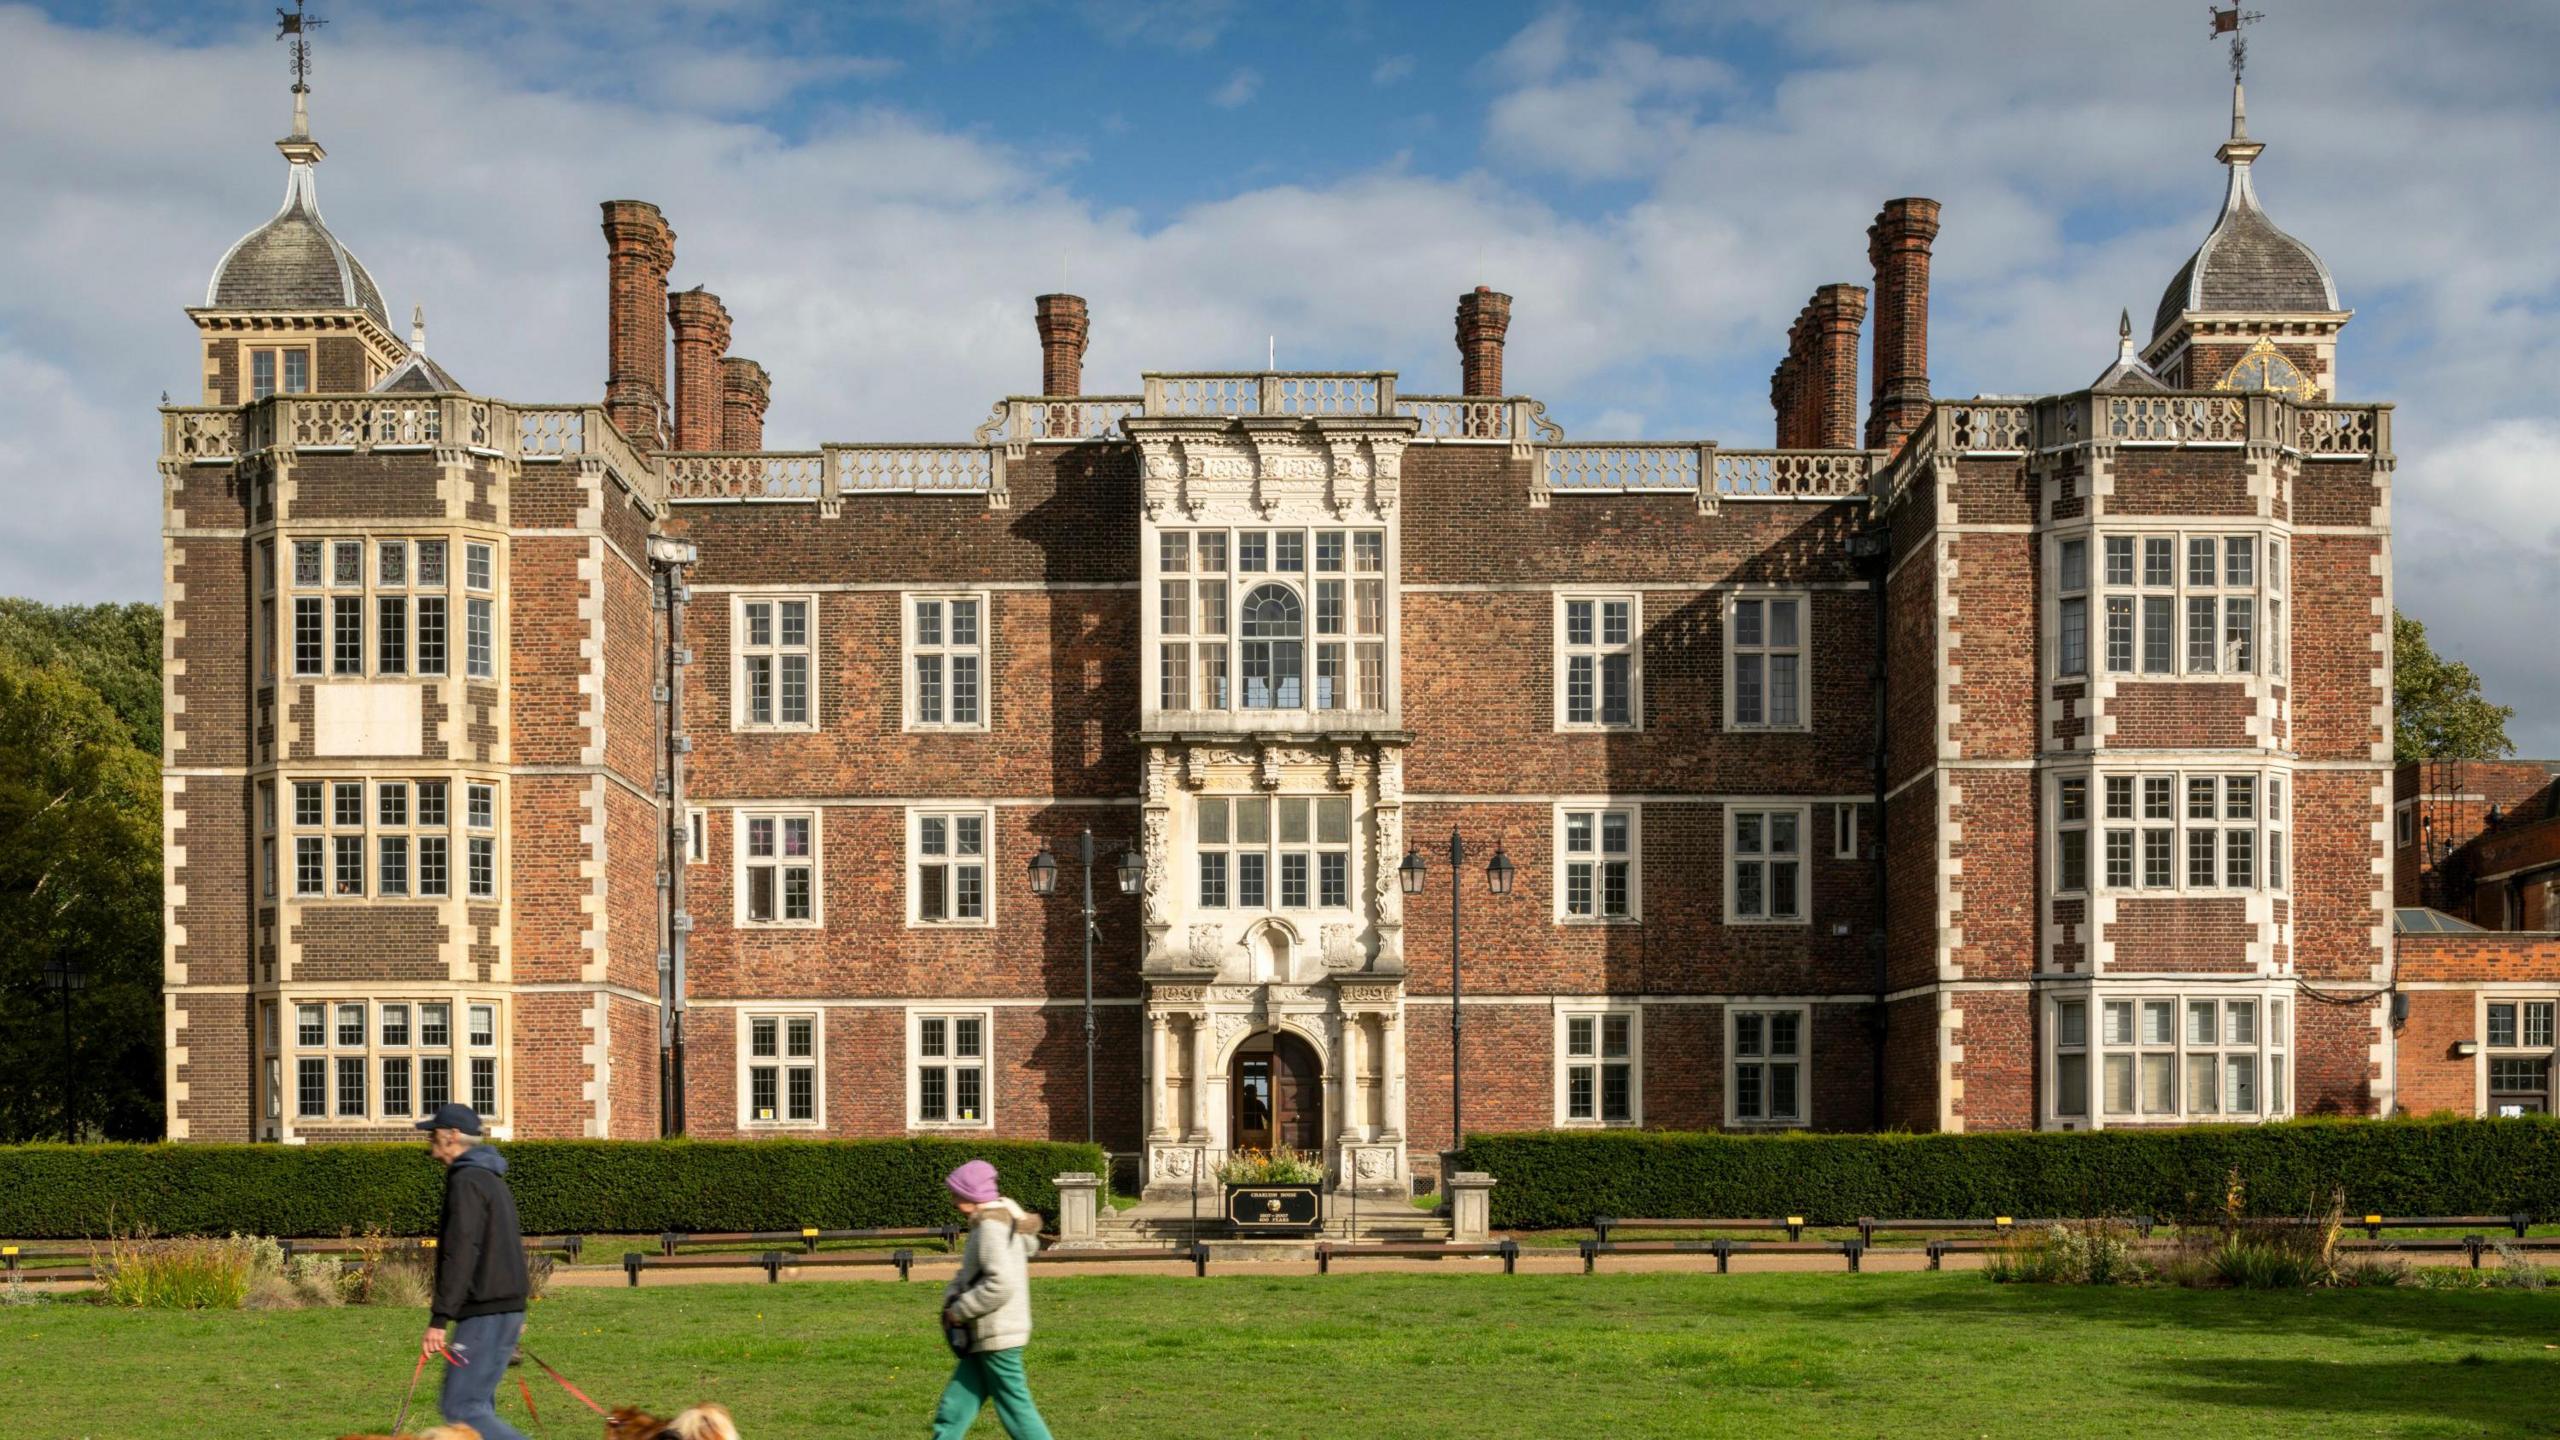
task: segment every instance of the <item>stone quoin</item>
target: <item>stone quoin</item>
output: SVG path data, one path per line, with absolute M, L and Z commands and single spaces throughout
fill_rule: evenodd
M 1451 885 L 1464 887 L 1465 1119 L 1473 1127 L 2062 1129 L 2487 1105 L 2453 1001 L 2395 1008 L 2390 681 L 2392 410 L 2335 398 L 2338 288 L 2317 255 L 2266 220 L 2235 86 L 2225 207 L 2156 312 L 2089 389 L 2033 397 L 1937 398 L 1928 375 L 1930 259 L 1965 223 L 1921 197 L 1887 201 L 1868 234 L 1869 276 L 1815 291 L 1772 378 L 1776 447 L 1571 438 L 1505 381 L 1505 344 L 1539 333 L 1538 296 L 1455 285 L 1460 394 L 1417 393 L 1393 372 L 1149 374 L 1086 391 L 1086 340 L 1114 317 L 1069 294 L 1037 296 L 1023 342 L 1025 394 L 945 443 L 765 449 L 766 370 L 727 352 L 733 316 L 678 266 L 670 220 L 644 200 L 604 201 L 607 378 L 592 402 L 542 406 L 476 394 L 392 331 L 376 283 L 320 220 L 308 128 L 285 142 L 286 206 L 221 260 L 201 307 L 202 403 L 164 408 L 168 1124 L 177 1140 L 387 1140 L 446 1098 L 474 1104 L 507 1136 L 1095 1135 L 1161 1191 L 1209 1180 L 1227 1150 L 1288 1144 L 1319 1156 L 1336 1186 L 1405 1191 L 1451 1147 Z M 2534 951 L 2500 978 L 2542 992 L 2501 1053 L 2548 1057 L 2554 956 Z M 1079 837 L 1095 839 L 1094 1110 L 1088 1115 Z M 1065 872 L 1045 898 L 1027 878 L 1043 849 Z M 1518 878 L 1497 897 L 1482 870 L 1498 846 Z

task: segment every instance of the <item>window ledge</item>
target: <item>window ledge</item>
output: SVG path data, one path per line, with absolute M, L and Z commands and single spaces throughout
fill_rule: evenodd
M 733 922 L 732 928 L 741 931 L 811 931 L 824 929 L 823 920 L 768 921 L 740 920 Z
M 906 924 L 907 929 L 925 931 L 964 931 L 991 930 L 996 928 L 994 920 L 933 920 L 911 919 Z
M 1588 927 L 1599 928 L 1640 926 L 1642 922 L 1641 916 L 1605 917 L 1571 916 L 1567 915 L 1555 917 L 1555 925 L 1566 927 Z
M 1810 928 L 1812 924 L 1810 917 L 1740 917 L 1728 915 L 1723 922 L 1728 926 L 1738 928 L 1773 929 Z

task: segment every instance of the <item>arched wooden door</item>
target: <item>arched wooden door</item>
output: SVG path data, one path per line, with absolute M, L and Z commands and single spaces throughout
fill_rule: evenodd
M 1237 1056 L 1231 1077 L 1231 1132 L 1234 1148 L 1267 1150 L 1283 1145 L 1310 1155 L 1321 1155 L 1323 1144 L 1323 1099 L 1320 1066 L 1311 1046 L 1297 1036 L 1276 1031 L 1268 1037 L 1268 1049 L 1251 1044 Z

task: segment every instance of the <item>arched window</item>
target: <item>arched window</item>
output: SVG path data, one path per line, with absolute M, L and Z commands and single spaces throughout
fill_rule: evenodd
M 1243 601 L 1240 629 L 1242 641 L 1243 705 L 1247 708 L 1300 709 L 1304 703 L 1302 694 L 1304 617 L 1300 601 L 1290 587 L 1268 583 L 1251 591 Z

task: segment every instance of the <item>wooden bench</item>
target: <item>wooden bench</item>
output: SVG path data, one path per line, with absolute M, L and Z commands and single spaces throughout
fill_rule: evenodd
M 1859 1240 L 1762 1242 L 1719 1239 L 1708 1241 L 1649 1241 L 1617 1242 L 1590 1240 L 1579 1242 L 1585 1275 L 1595 1272 L 1597 1258 L 1604 1254 L 1712 1254 L 1716 1257 L 1718 1274 L 1728 1273 L 1730 1258 L 1737 1254 L 1836 1254 L 1845 1258 L 1847 1271 L 1859 1272 L 1866 1244 Z
M 1338 1258 L 1501 1258 L 1505 1274 L 1515 1274 L 1520 1248 L 1516 1239 L 1506 1237 L 1497 1241 L 1481 1242 L 1428 1242 L 1353 1244 L 1318 1243 L 1315 1248 L 1319 1274 L 1329 1274 L 1332 1261 Z

